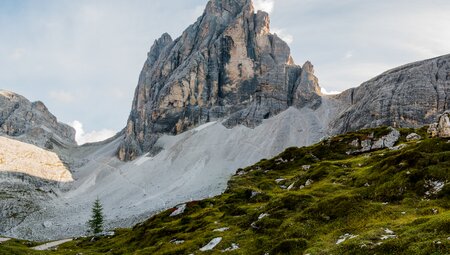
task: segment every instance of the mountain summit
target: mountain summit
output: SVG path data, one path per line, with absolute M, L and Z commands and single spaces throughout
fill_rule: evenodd
M 31 102 L 21 95 L 5 90 L 0 90 L 0 136 L 5 136 L 19 140 L 28 143 L 36 145 L 42 148 L 51 149 L 55 146 L 70 147 L 76 146 L 75 137 L 75 130 L 71 127 L 63 123 L 58 122 L 57 118 L 53 115 L 41 101 Z
M 251 0 L 213 0 L 208 3 L 202 16 L 192 25 L 187 28 L 180 37 L 174 40 L 167 34 L 156 40 L 149 53 L 140 76 L 126 130 L 125 138 L 119 148 L 118 155 L 121 160 L 132 160 L 143 153 L 151 151 L 161 133 L 179 134 L 195 126 L 218 119 L 227 118 L 223 125 L 230 127 L 241 124 L 251 127 L 258 125 L 261 121 L 277 114 L 293 105 L 303 106 L 308 105 L 316 109 L 321 103 L 320 90 L 311 62 L 306 62 L 303 68 L 295 64 L 290 54 L 289 46 L 275 34 L 270 34 L 270 21 L 267 12 L 256 11 Z

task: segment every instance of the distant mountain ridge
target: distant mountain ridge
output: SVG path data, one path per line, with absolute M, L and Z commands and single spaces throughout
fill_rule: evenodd
M 410 63 L 388 71 L 362 84 L 361 86 L 347 90 L 334 97 L 346 105 L 346 109 L 333 121 L 331 128 L 335 134 L 357 130 L 363 128 L 375 127 L 384 125 L 398 127 L 419 127 L 423 125 L 433 123 L 437 116 L 449 109 L 450 103 L 450 55 L 445 55 L 436 58 Z
M 31 102 L 22 96 L 10 91 L 0 90 L 0 135 L 4 135 L 24 142 L 33 144 L 39 147 L 50 149 L 55 145 L 62 146 L 76 146 L 75 137 L 75 130 L 71 127 L 63 123 L 58 122 L 57 118 L 53 115 L 41 101 Z

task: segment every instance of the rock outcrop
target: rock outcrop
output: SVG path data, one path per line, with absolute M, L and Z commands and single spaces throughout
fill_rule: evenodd
M 118 150 L 118 155 L 121 160 L 132 160 L 143 153 L 155 151 L 154 146 L 161 134 L 178 134 L 207 122 L 222 119 L 222 124 L 229 128 L 241 124 L 252 127 L 292 106 L 300 109 L 306 107 L 316 111 L 322 104 L 323 99 L 317 77 L 314 76 L 313 65 L 308 61 L 301 67 L 294 64 L 288 45 L 275 34 L 270 33 L 269 18 L 267 12 L 255 11 L 251 0 L 210 0 L 203 15 L 178 38 L 174 40 L 167 34 L 156 40 L 149 53 L 141 74 L 125 132 L 125 137 Z M 329 127 L 324 127 L 333 135 L 361 129 L 381 126 L 406 127 L 418 127 L 432 122 L 438 114 L 448 109 L 450 99 L 450 55 L 406 65 L 386 72 L 356 88 L 351 89 L 331 98 L 337 102 L 339 110 Z
M 386 135 L 376 139 L 374 139 L 374 135 L 373 133 L 366 139 L 360 141 L 359 139 L 354 140 L 350 145 L 355 148 L 355 149 L 348 151 L 347 154 L 354 154 L 367 152 L 375 150 L 383 149 L 388 148 L 395 149 L 394 146 L 397 142 L 399 140 L 400 136 L 401 135 L 399 131 L 391 127 L 389 127 L 390 132 Z
M 203 14 L 196 22 L 183 32 L 182 36 L 174 40 L 167 34 L 156 40 L 149 53 L 140 76 L 126 130 L 126 135 L 118 151 L 119 158 L 123 160 L 131 160 L 145 152 L 150 151 L 160 135 L 165 133 L 178 134 L 198 125 L 218 119 L 226 119 L 223 124 L 228 127 L 243 124 L 250 127 L 258 125 L 261 121 L 277 114 L 293 105 L 317 108 L 321 104 L 320 91 L 311 63 L 307 62 L 303 68 L 294 64 L 288 45 L 275 34 L 270 33 L 268 13 L 255 11 L 251 0 L 210 0 Z
M 438 122 L 436 123 L 431 124 L 428 130 L 428 132 L 432 137 L 449 138 L 450 138 L 450 111 L 447 111 L 438 117 Z
M 449 108 L 450 102 L 450 54 L 436 58 L 406 65 L 393 69 L 382 74 L 356 88 L 350 89 L 335 97 L 343 102 L 348 108 L 341 114 L 337 118 L 332 126 L 333 133 L 342 133 L 357 130 L 363 128 L 375 127 L 383 125 L 397 127 L 418 127 L 434 122 L 437 118 L 437 116 Z
M 73 181 L 71 173 L 60 159 L 56 153 L 48 151 L 33 145 L 4 137 L 0 137 L 0 162 L 0 172 L 12 172 L 25 174 L 47 180 L 57 182 L 69 182 Z
M 54 199 L 60 186 L 73 181 L 72 175 L 56 154 L 33 145 L 25 143 L 4 137 L 0 137 L 0 234 L 21 223 L 26 217 L 42 208 L 42 204 L 51 199 Z
M 50 113 L 45 105 L 41 101 L 31 102 L 23 96 L 8 91 L 0 90 L 0 135 L 10 137 L 20 141 L 32 144 L 42 148 L 51 149 L 56 145 L 64 147 L 69 146 L 76 146 L 75 137 L 75 130 L 71 127 L 65 124 L 58 122 L 55 116 Z

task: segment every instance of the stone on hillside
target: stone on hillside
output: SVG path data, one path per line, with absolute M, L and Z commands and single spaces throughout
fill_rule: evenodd
M 222 237 L 218 237 L 213 239 L 209 242 L 209 243 L 200 249 L 200 251 L 208 251 L 212 250 L 222 241 Z
M 175 211 L 173 211 L 170 215 L 170 217 L 173 217 L 183 214 L 186 209 L 187 205 L 186 204 L 182 204 L 177 206 Z
M 436 123 L 431 124 L 428 130 L 428 132 L 432 137 L 449 138 L 450 138 L 450 111 L 447 111 L 438 117 L 438 122 Z
M 406 140 L 409 141 L 414 141 L 421 140 L 422 138 L 421 136 L 415 133 L 410 133 L 412 134 L 407 135 Z
M 368 139 L 361 141 L 359 148 L 361 149 L 359 149 L 348 151 L 347 154 L 351 154 L 367 152 L 380 149 L 389 148 L 393 150 L 397 150 L 402 148 L 400 147 L 394 147 L 395 143 L 399 140 L 400 136 L 400 132 L 396 129 L 391 127 L 388 128 L 392 131 L 390 133 L 378 139 L 370 138 L 371 136 L 370 135 Z M 354 145 L 356 145 L 356 142 L 354 142 Z

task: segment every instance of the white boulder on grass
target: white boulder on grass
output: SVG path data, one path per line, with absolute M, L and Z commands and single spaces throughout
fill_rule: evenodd
M 209 251 L 213 249 L 222 241 L 222 237 L 219 237 L 212 239 L 208 244 L 201 248 L 200 247 L 200 251 Z

